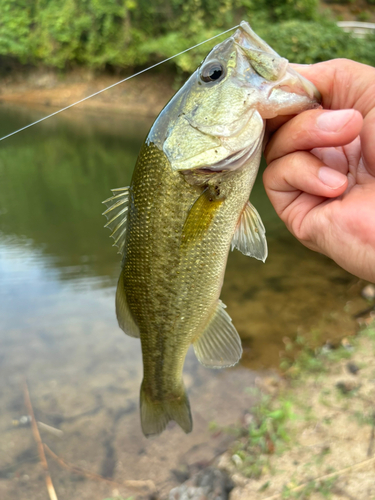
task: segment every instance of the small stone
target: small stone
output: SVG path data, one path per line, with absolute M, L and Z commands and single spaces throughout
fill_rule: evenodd
M 366 299 L 367 300 L 374 300 L 375 298 L 375 287 L 373 284 L 369 284 L 363 288 L 361 292 L 362 297 Z
M 336 386 L 337 388 L 342 394 L 347 395 L 353 392 L 354 391 L 359 389 L 360 385 L 350 380 L 348 381 L 341 381 L 337 382 Z
M 171 469 L 171 472 L 172 474 L 180 484 L 188 480 L 190 476 L 190 473 L 188 468 L 186 465 L 182 465 L 177 469 Z
M 243 463 L 243 462 L 240 456 L 236 454 L 235 453 L 232 457 L 232 460 L 237 467 L 241 467 Z
M 32 419 L 32 417 L 28 415 L 23 415 L 25 416 L 21 416 L 19 420 L 19 424 L 22 426 L 25 426 L 31 423 Z
M 255 420 L 254 415 L 253 415 L 249 413 L 245 413 L 243 417 L 243 424 L 245 427 L 249 427 L 250 425 L 254 423 Z
M 169 494 L 169 500 L 228 500 L 229 496 L 229 492 L 233 489 L 233 484 L 226 472 L 225 472 L 213 467 L 209 467 L 195 475 L 180 486 L 172 489 Z
M 356 375 L 360 369 L 356 364 L 352 362 L 348 362 L 346 366 L 348 372 L 354 375 Z
M 348 350 L 353 350 L 353 346 L 352 345 L 346 337 L 342 339 L 341 342 L 342 347 L 343 347 Z

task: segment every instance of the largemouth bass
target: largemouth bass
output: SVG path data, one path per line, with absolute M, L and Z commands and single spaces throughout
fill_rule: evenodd
M 291 68 L 287 60 L 281 57 L 253 32 L 245 21 L 235 34 L 216 46 L 190 78 L 165 107 L 154 123 L 139 154 L 130 187 L 113 190 L 113 196 L 104 202 L 108 208 L 104 213 L 109 220 L 107 224 L 123 257 L 116 297 L 116 310 L 119 325 L 127 335 L 141 338 L 144 372 L 140 398 L 142 432 L 147 436 L 161 434 L 170 420 L 175 420 L 186 433 L 192 431 L 192 417 L 182 378 L 183 365 L 189 346 L 193 344 L 197 358 L 205 367 L 220 368 L 236 365 L 242 354 L 240 338 L 219 297 L 230 247 L 236 248 L 246 255 L 265 261 L 268 253 L 264 226 L 249 198 L 259 167 L 266 119 L 282 114 L 294 114 L 317 105 L 319 96 L 315 87 Z

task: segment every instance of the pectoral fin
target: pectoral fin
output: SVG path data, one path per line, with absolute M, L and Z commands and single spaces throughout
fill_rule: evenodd
M 112 232 L 110 236 L 115 240 L 113 246 L 117 246 L 119 249 L 118 253 L 123 254 L 127 224 L 127 216 L 129 201 L 129 187 L 112 189 L 113 196 L 102 202 L 109 208 L 101 215 L 105 215 L 108 220 L 104 227 L 110 228 Z
M 140 333 L 139 329 L 134 320 L 130 310 L 128 304 L 124 287 L 123 273 L 121 272 L 117 287 L 116 296 L 116 312 L 118 323 L 121 329 L 128 335 L 132 337 L 138 338 L 140 337 Z
M 182 247 L 200 241 L 209 228 L 213 220 L 216 213 L 223 202 L 223 199 L 217 199 L 210 194 L 210 190 L 206 188 L 193 205 L 189 212 L 182 231 Z
M 225 310 L 225 306 L 219 299 L 216 309 L 203 333 L 193 344 L 196 356 L 199 361 L 203 366 L 211 368 L 222 368 L 235 365 L 241 357 L 242 351 L 241 340 L 234 326 L 230 317 Z
M 231 243 L 231 249 L 237 248 L 240 251 L 245 255 L 253 257 L 264 262 L 266 260 L 268 253 L 268 249 L 265 234 L 265 228 L 257 211 L 249 201 L 246 204 Z

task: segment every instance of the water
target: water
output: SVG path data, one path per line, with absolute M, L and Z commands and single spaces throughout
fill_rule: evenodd
M 26 376 L 37 419 L 65 431 L 61 440 L 42 430 L 42 439 L 60 457 L 69 463 L 113 479 L 111 484 L 74 474 L 49 458 L 50 469 L 59 500 L 75 498 L 101 500 L 119 492 L 124 496 L 147 497 L 147 493 L 118 486 L 125 480 L 152 479 L 160 492 L 167 492 L 185 473 L 200 469 L 226 448 L 230 437 L 208 431 L 210 421 L 224 426 L 238 422 L 253 400 L 247 388 L 253 387 L 256 376 L 278 365 L 284 336 L 294 337 L 298 333 L 317 332 L 330 339 L 355 332 L 350 312 L 364 305 L 358 297 L 361 284 L 325 257 L 310 252 L 292 238 L 278 219 L 266 197 L 259 177 L 251 199 L 261 214 L 267 230 L 270 255 L 266 265 L 235 252 L 230 255 L 222 297 L 243 340 L 245 357 L 237 368 L 221 371 L 204 370 L 189 351 L 184 372 L 193 412 L 194 431 L 186 437 L 176 426 L 155 440 L 146 440 L 139 429 L 138 398 L 142 372 L 139 340 L 126 337 L 116 324 L 114 305 L 115 286 L 119 272 L 119 259 L 105 229 L 101 201 L 110 195 L 110 188 L 128 185 L 139 148 L 152 120 L 70 111 L 0 143 L 0 494 L 1 499 L 45 499 L 47 495 L 34 441 L 29 427 L 16 426 L 11 422 L 26 414 L 23 397 L 23 385 Z M 49 110 L 29 110 L 2 106 L 0 110 L 0 134 L 4 135 L 46 114 Z

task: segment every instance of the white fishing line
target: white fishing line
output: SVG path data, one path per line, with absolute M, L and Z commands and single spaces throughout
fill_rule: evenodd
M 237 25 L 219 34 L 214 36 L 191 47 L 181 52 L 170 57 L 134 74 L 109 86 L 94 93 L 82 99 L 59 110 L 38 120 L 23 127 L 11 133 L 0 138 L 0 141 L 4 140 L 24 130 L 33 126 L 58 114 L 83 102 L 89 99 L 133 78 L 160 65 L 193 49 L 235 29 L 239 27 L 239 25 Z

